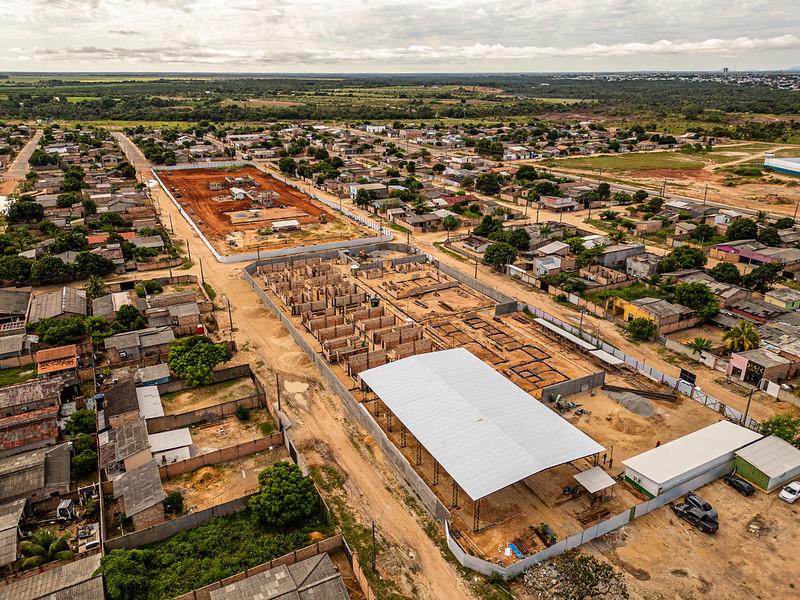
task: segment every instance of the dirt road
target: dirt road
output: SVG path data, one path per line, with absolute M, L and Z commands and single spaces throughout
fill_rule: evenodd
M 34 136 L 25 145 L 5 172 L 0 175 L 0 194 L 10 194 L 14 192 L 19 181 L 23 180 L 29 169 L 28 161 L 33 152 L 37 147 L 39 141 L 43 134 L 41 130 L 37 130 Z
M 380 537 L 391 547 L 384 552 L 387 562 L 403 564 L 402 572 L 381 574 L 392 578 L 409 597 L 466 599 L 472 598 L 463 581 L 422 528 L 414 515 L 401 500 L 403 494 L 391 493 L 400 487 L 379 450 L 364 442 L 366 434 L 348 421 L 338 399 L 322 387 L 319 374 L 277 319 L 269 314 L 241 276 L 241 266 L 218 263 L 168 198 L 158 188 L 152 195 L 166 218 L 171 215 L 176 237 L 188 240 L 195 262 L 202 260 L 205 281 L 213 286 L 223 303 L 230 300 L 235 331 L 233 337 L 241 350 L 240 357 L 251 362 L 266 382 L 273 382 L 277 370 L 284 378 L 316 381 L 315 392 L 308 402 L 285 402 L 283 407 L 295 424 L 291 430 L 299 446 L 323 445 L 330 450 L 330 457 L 345 476 L 349 500 L 363 525 L 375 520 Z M 115 135 L 142 179 L 151 178 L 150 166 L 138 150 L 121 133 Z M 198 263 L 189 272 L 200 276 Z M 229 333 L 222 319 L 223 334 Z

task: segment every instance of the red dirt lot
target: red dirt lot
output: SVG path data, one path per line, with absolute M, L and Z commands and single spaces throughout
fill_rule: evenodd
M 307 195 L 253 167 L 245 167 L 237 169 L 191 169 L 159 172 L 159 176 L 166 187 L 170 189 L 189 216 L 215 246 L 221 247 L 227 236 L 233 232 L 247 232 L 247 238 L 254 237 L 257 230 L 270 227 L 275 220 L 295 219 L 301 224 L 305 238 L 323 236 L 320 241 L 334 241 L 355 237 L 346 232 L 347 227 L 336 226 L 339 219 Z M 253 193 L 270 192 L 277 194 L 272 207 L 264 207 L 248 199 L 234 200 L 230 195 L 230 189 L 214 190 L 209 189 L 209 183 L 224 181 L 227 176 L 239 177 L 248 175 L 259 184 L 256 188 L 240 186 Z M 239 211 L 249 211 L 257 208 L 261 213 L 257 218 L 232 223 L 230 214 Z

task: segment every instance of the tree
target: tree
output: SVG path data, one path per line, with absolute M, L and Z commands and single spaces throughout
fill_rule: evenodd
M 72 269 L 62 259 L 51 255 L 46 255 L 39 259 L 34 261 L 31 267 L 30 276 L 34 282 L 41 285 L 55 283 L 62 283 L 72 279 Z
M 517 228 L 515 229 L 509 230 L 507 242 L 519 250 L 523 250 L 524 251 L 529 249 L 531 240 L 530 235 L 524 228 Z
M 781 278 L 783 267 L 780 263 L 767 263 L 755 269 L 743 277 L 741 282 L 742 286 L 763 293 L 769 291 L 774 283 Z
M 77 192 L 67 192 L 57 195 L 57 208 L 67 208 L 72 206 L 81 202 L 82 200 L 81 194 Z
M 726 236 L 729 241 L 744 239 L 752 239 L 756 238 L 758 229 L 756 222 L 747 218 L 740 217 L 733 220 L 728 226 Z
M 790 413 L 783 413 L 785 414 L 774 415 L 761 424 L 761 428 L 759 432 L 765 436 L 774 435 L 788 442 L 796 447 L 800 448 L 800 417 L 796 417 Z
M 742 278 L 741 274 L 735 265 L 729 262 L 720 262 L 708 271 L 708 274 L 717 281 L 728 284 L 739 285 Z
M 502 222 L 489 215 L 485 215 L 482 222 L 473 229 L 473 234 L 478 236 L 487 237 L 487 238 L 492 234 L 502 229 Z
M 437 163 L 433 165 L 432 170 L 435 174 L 440 175 L 445 172 L 445 165 L 441 163 Z
M 150 588 L 152 575 L 149 566 L 154 556 L 153 551 L 140 549 L 126 550 L 113 550 L 102 559 L 101 566 L 108 597 L 114 600 L 132 600 L 149 597 Z
M 87 297 L 91 300 L 95 299 L 107 294 L 107 287 L 102 279 L 96 275 L 91 275 L 88 280 L 84 288 L 87 294 Z
M 746 351 L 760 347 L 761 340 L 760 336 L 754 324 L 748 321 L 739 321 L 739 323 L 724 334 L 723 340 L 725 348 L 733 352 Z
M 259 492 L 249 500 L 248 505 L 261 523 L 269 527 L 280 528 L 303 522 L 317 513 L 319 509 L 319 498 L 311 479 L 303 475 L 299 468 L 293 463 L 282 461 L 259 473 Z
M 518 169 L 515 175 L 515 179 L 521 182 L 530 181 L 534 181 L 539 178 L 539 174 L 533 166 L 529 165 L 521 165 Z
M 357 189 L 357 192 L 353 202 L 360 207 L 365 208 L 369 205 L 372 200 L 372 195 L 369 190 L 363 188 Z
M 179 339 L 172 343 L 168 356 L 168 364 L 172 372 L 185 381 L 188 387 L 194 387 L 210 383 L 213 379 L 213 369 L 218 364 L 232 359 L 232 352 L 226 344 L 216 344 L 207 337 L 197 335 Z
M 29 196 L 22 196 L 10 205 L 7 211 L 7 216 L 8 222 L 13 224 L 20 223 L 36 223 L 42 220 L 44 213 L 44 209 L 41 205 L 30 200 Z
M 696 352 L 706 352 L 710 351 L 713 347 L 712 341 L 706 338 L 697 337 L 687 344 L 691 348 Z
M 175 490 L 168 493 L 164 501 L 164 508 L 166 513 L 178 515 L 182 514 L 184 510 L 184 501 L 183 494 L 179 491 Z
M 19 549 L 26 558 L 22 559 L 20 566 L 22 570 L 33 568 L 55 560 L 69 560 L 73 558 L 74 554 L 69 548 L 70 533 L 66 533 L 60 537 L 56 537 L 54 533 L 49 529 L 43 529 L 34 533 L 29 540 L 22 541 L 19 545 Z
M 452 215 L 448 215 L 443 219 L 442 224 L 445 230 L 449 231 L 453 231 L 457 229 L 460 225 L 459 219 Z
M 707 258 L 704 252 L 700 249 L 684 245 L 676 248 L 659 261 L 657 268 L 657 273 L 662 273 L 676 271 L 684 269 L 690 269 L 699 268 L 705 265 Z
M 82 205 L 85 215 L 89 216 L 96 214 L 97 210 L 97 206 L 95 201 L 90 199 L 82 200 Z
M 778 219 L 774 225 L 775 228 L 780 230 L 793 228 L 795 225 L 795 220 L 790 217 L 784 217 L 779 219 Z
M 77 277 L 82 278 L 92 276 L 104 276 L 114 272 L 115 268 L 114 262 L 105 257 L 95 253 L 87 251 L 83 251 L 78 254 L 75 261 L 75 273 Z
M 713 238 L 717 231 L 711 226 L 704 223 L 701 223 L 696 225 L 695 229 L 689 235 L 690 239 L 701 242 L 707 242 Z
M 86 409 L 79 409 L 70 415 L 66 422 L 64 430 L 64 434 L 66 438 L 72 438 L 82 434 L 91 434 L 95 433 L 97 429 L 96 420 L 96 412 Z
M 674 301 L 679 304 L 693 309 L 698 316 L 705 320 L 715 315 L 719 310 L 719 303 L 717 297 L 710 288 L 706 284 L 698 282 L 680 284 L 675 287 L 674 296 Z
M 758 232 L 757 239 L 760 243 L 773 247 L 781 245 L 781 239 L 777 228 L 773 227 L 764 227 Z
M 147 324 L 141 313 L 132 305 L 123 305 L 116 312 L 115 321 L 123 331 L 133 331 L 145 328 Z
M 35 331 L 42 341 L 50 345 L 57 346 L 74 343 L 86 333 L 84 318 L 78 316 L 74 316 L 67 319 L 44 319 L 36 323 L 35 327 Z
M 52 254 L 57 254 L 71 250 L 80 252 L 88 249 L 88 242 L 85 236 L 80 231 L 74 230 L 60 231 L 55 237 L 54 242 L 50 250 Z
M 626 329 L 633 340 L 640 341 L 648 341 L 653 340 L 657 332 L 657 327 L 654 321 L 646 318 L 639 317 L 632 320 L 628 323 Z
M 611 195 L 611 189 L 610 185 L 606 182 L 601 182 L 597 187 L 595 191 L 597 195 L 600 199 L 605 200 L 609 199 Z
M 494 195 L 500 192 L 502 185 L 502 179 L 500 175 L 491 172 L 489 173 L 484 173 L 478 176 L 475 183 L 475 186 L 477 190 L 487 195 Z
M 648 197 L 648 193 L 644 190 L 641 189 L 636 191 L 633 195 L 633 201 L 637 203 L 643 203 Z
M 287 156 L 281 158 L 278 163 L 278 167 L 280 171 L 289 175 L 295 175 L 297 170 L 297 162 L 292 158 Z
M 496 242 L 488 247 L 485 252 L 483 258 L 484 263 L 493 267 L 500 271 L 506 264 L 511 264 L 516 260 L 517 254 L 517 249 L 509 243 L 503 242 Z

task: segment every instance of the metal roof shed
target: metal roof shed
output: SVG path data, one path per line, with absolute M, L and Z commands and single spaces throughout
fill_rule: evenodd
M 616 484 L 616 480 L 611 477 L 599 466 L 595 466 L 585 471 L 580 472 L 574 475 L 574 479 L 585 489 L 591 494 L 593 494 L 609 488 Z
M 460 348 L 408 357 L 362 372 L 360 378 L 380 399 L 474 502 L 480 499 L 546 469 L 601 452 L 604 448 L 467 350 Z
M 735 452 L 762 437 L 760 434 L 727 421 L 720 421 L 709 426 L 622 461 L 625 468 L 625 477 L 639 489 L 653 496 L 680 485 L 713 469 L 729 463 L 732 471 Z
M 776 436 L 771 436 L 762 439 L 736 452 L 735 464 L 737 474 L 746 478 L 768 492 L 773 490 L 787 482 L 800 476 L 800 450 L 784 440 Z

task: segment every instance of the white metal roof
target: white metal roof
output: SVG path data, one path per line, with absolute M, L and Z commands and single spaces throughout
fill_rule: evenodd
M 158 389 L 155 385 L 136 388 L 136 392 L 140 414 L 146 419 L 154 418 L 164 416 L 164 412 Z
M 595 466 L 585 471 L 577 473 L 574 477 L 576 481 L 590 493 L 595 493 L 613 486 L 617 482 L 612 478 L 599 466 Z
M 781 476 L 800 467 L 800 449 L 796 448 L 784 440 L 776 436 L 771 436 L 762 439 L 737 451 L 736 455 L 745 460 L 771 479 Z
M 193 442 L 190 430 L 187 427 L 173 430 L 150 434 L 148 436 L 151 452 L 156 453 L 179 448 L 191 446 Z
M 459 348 L 410 357 L 362 372 L 360 377 L 377 395 L 468 495 L 474 501 L 548 468 L 603 451 L 603 447 L 465 349 Z
M 544 319 L 540 318 L 536 318 L 534 321 L 560 336 L 565 338 L 582 348 L 589 351 L 596 350 L 596 347 L 590 343 L 555 325 Z
M 614 366 L 622 365 L 625 361 L 605 351 L 600 349 L 599 349 L 589 351 L 589 353 L 604 362 L 608 364 Z
M 656 483 L 663 483 L 725 455 L 730 454 L 759 439 L 760 434 L 728 421 L 720 421 L 704 428 L 622 461 L 625 466 Z

